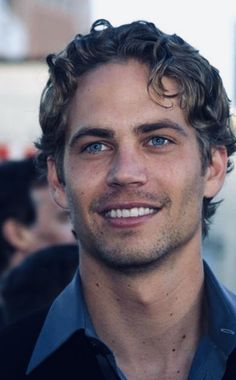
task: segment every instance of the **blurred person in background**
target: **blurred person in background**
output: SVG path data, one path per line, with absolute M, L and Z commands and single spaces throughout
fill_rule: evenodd
M 25 316 L 35 311 L 43 308 L 50 304 L 55 298 L 71 280 L 78 266 L 78 249 L 76 244 L 63 244 L 52 246 L 42 249 L 27 257 L 18 265 L 9 271 L 2 279 L 0 286 L 0 290 L 2 298 L 2 303 L 4 323 L 8 324 L 12 323 Z
M 40 108 L 41 138 L 37 145 L 40 151 L 38 162 L 47 174 L 53 198 L 63 209 L 69 209 L 80 252 L 80 266 L 73 280 L 55 300 L 49 310 L 22 320 L 2 331 L 0 339 L 0 377 L 5 380 L 74 379 L 141 380 L 229 380 L 236 379 L 236 296 L 222 286 L 202 258 L 202 240 L 208 233 L 210 221 L 217 208 L 214 198 L 223 185 L 226 175 L 232 168 L 231 156 L 236 150 L 236 140 L 231 127 L 229 101 L 218 71 L 195 49 L 178 36 L 165 34 L 152 23 L 140 21 L 114 28 L 107 20 L 98 20 L 92 26 L 89 35 L 77 35 L 62 52 L 48 56 L 50 75 L 42 96 Z
M 19 264 L 24 258 L 38 250 L 52 245 L 64 243 L 71 243 L 76 242 L 71 231 L 71 225 L 67 211 L 63 210 L 51 199 L 46 178 L 39 177 L 35 166 L 34 157 L 16 161 L 11 160 L 0 163 L 0 179 L 1 183 L 0 190 L 0 275 L 11 268 Z

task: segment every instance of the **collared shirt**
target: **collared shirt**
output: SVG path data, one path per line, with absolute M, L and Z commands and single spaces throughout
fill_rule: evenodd
M 205 289 L 208 305 L 208 334 L 202 337 L 193 360 L 188 380 L 220 380 L 224 374 L 227 360 L 230 354 L 236 346 L 236 296 L 219 283 L 206 263 L 204 263 L 205 279 Z M 88 338 L 98 347 L 101 347 L 101 353 L 99 362 L 100 366 L 109 365 L 117 375 L 117 379 L 126 380 L 125 376 L 116 364 L 115 358 L 111 351 L 97 336 L 91 321 L 83 295 L 79 273 L 78 271 L 72 281 L 56 299 L 50 309 L 35 346 L 28 366 L 27 373 L 29 373 L 53 353 L 74 334 L 77 330 L 83 330 Z

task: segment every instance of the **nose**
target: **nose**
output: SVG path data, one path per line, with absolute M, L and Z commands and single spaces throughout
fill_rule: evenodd
M 121 151 L 117 152 L 116 156 L 113 159 L 107 178 L 107 184 L 110 186 L 124 186 L 133 185 L 140 186 L 144 185 L 147 181 L 147 170 L 144 158 L 139 156 L 137 153 L 132 150 L 128 149 L 124 149 Z

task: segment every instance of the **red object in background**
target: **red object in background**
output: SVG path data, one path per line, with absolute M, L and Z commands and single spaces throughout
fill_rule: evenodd
M 16 159 L 20 159 L 32 157 L 36 155 L 37 153 L 37 149 L 33 146 L 35 145 L 26 145 L 25 147 L 21 147 L 19 150 L 15 151 L 14 148 L 15 147 L 10 146 L 7 144 L 0 143 L 0 161 Z
M 36 155 L 37 151 L 37 149 L 33 146 L 28 146 L 28 147 L 24 149 L 23 155 L 26 159 L 28 157 L 32 157 Z
M 9 153 L 9 149 L 7 145 L 5 144 L 0 144 L 0 160 L 4 160 L 8 159 L 10 155 Z

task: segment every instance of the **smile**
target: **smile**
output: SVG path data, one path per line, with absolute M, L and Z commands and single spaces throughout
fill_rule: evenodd
M 116 218 L 129 218 L 140 217 L 153 214 L 156 210 L 153 208 L 137 207 L 133 207 L 135 208 L 125 209 L 127 208 L 121 209 L 112 209 L 106 212 L 105 216 L 109 218 L 115 219 Z

